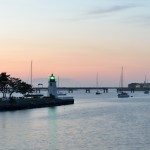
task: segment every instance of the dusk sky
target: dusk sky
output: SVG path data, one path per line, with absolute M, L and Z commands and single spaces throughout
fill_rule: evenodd
M 52 73 L 61 79 L 62 86 L 96 86 L 96 74 L 99 73 L 99 81 L 101 86 L 119 86 L 119 82 L 122 65 L 124 68 L 124 79 L 125 85 L 131 82 L 143 82 L 146 74 L 148 80 L 150 80 L 150 0 L 52 0 L 0 0 L 0 72 L 6 72 L 14 77 L 18 77 L 24 80 L 29 80 L 30 76 L 30 62 L 33 61 L 33 77 L 36 82 L 47 82 L 45 79 Z

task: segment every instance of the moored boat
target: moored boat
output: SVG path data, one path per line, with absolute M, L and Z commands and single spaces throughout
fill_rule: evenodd
M 96 94 L 97 95 L 101 94 L 97 89 Z
M 122 66 L 121 72 L 121 76 L 120 80 L 121 84 L 121 90 L 119 94 L 118 93 L 118 98 L 128 98 L 129 96 L 129 94 L 123 91 L 123 68 Z
M 129 96 L 129 94 L 125 92 L 122 92 L 118 94 L 118 98 L 128 98 Z
M 144 85 L 145 89 L 144 94 L 149 94 L 149 85 L 148 85 L 146 76 L 145 74 L 145 78 Z
M 99 86 L 99 77 L 97 72 L 96 81 L 96 85 L 98 89 Z M 94 94 L 98 95 L 102 93 L 97 89 L 96 93 Z
M 144 93 L 145 94 L 149 94 L 149 90 L 145 90 Z

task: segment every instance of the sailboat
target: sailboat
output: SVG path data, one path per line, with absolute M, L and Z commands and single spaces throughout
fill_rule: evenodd
M 97 87 L 98 89 L 99 84 L 99 81 L 98 74 L 97 72 L 96 83 Z M 96 95 L 97 95 L 101 94 L 99 90 L 97 89 L 96 93 Z
M 39 98 L 43 96 L 43 94 L 39 94 L 31 92 L 32 93 L 25 94 L 24 96 L 28 98 Z M 31 83 L 30 84 L 33 88 L 32 79 L 33 74 L 32 71 L 33 67 L 32 66 L 32 59 L 31 61 Z
M 123 68 L 122 66 L 121 72 L 121 76 L 120 80 L 121 84 L 121 90 L 119 94 L 118 93 L 118 98 L 128 98 L 129 96 L 129 94 L 123 91 Z
M 144 83 L 145 89 L 144 94 L 149 94 L 149 88 L 147 84 L 147 80 L 145 75 L 145 79 Z

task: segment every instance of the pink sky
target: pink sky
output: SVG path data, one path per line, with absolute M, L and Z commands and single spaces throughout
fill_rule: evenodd
M 0 53 L 1 51 L 0 68 L 1 72 L 6 72 L 12 76 L 22 78 L 20 79 L 27 80 L 30 76 L 30 62 L 33 61 L 33 78 L 48 78 L 51 73 L 53 73 L 58 77 L 68 79 L 75 81 L 76 86 L 79 85 L 94 85 L 96 81 L 96 73 L 99 72 L 99 79 L 102 86 L 118 86 L 120 77 L 121 67 L 124 66 L 125 85 L 131 82 L 143 82 L 146 74 L 148 79 L 150 78 L 150 71 L 149 67 L 150 61 L 149 57 L 150 55 L 150 46 L 149 42 L 150 36 L 150 30 L 149 23 L 146 18 L 150 15 L 146 13 L 149 8 L 149 2 L 144 1 L 142 6 L 140 2 L 125 2 L 115 3 L 115 1 L 108 4 L 104 2 L 93 2 L 89 0 L 90 4 L 83 0 L 81 4 L 77 1 L 75 5 L 63 3 L 58 10 L 56 2 L 39 3 L 35 4 L 32 1 L 28 2 L 20 2 L 16 0 L 15 3 L 2 3 L 0 12 L 2 24 L 0 26 Z M 65 84 L 69 84 L 66 79 Z M 51 4 L 51 3 L 53 3 L 53 8 Z

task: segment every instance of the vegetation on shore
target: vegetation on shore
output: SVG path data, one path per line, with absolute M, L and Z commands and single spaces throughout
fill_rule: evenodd
M 0 92 L 2 92 L 2 96 L 3 94 L 2 98 L 5 99 L 8 97 L 6 96 L 8 93 L 8 96 L 9 94 L 8 99 L 12 100 L 13 99 L 12 96 L 13 93 L 19 93 L 24 94 L 29 93 L 33 91 L 32 86 L 29 84 L 28 84 L 20 79 L 18 78 L 12 77 L 9 75 L 5 73 L 7 72 L 2 72 L 0 75 Z

